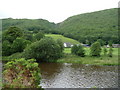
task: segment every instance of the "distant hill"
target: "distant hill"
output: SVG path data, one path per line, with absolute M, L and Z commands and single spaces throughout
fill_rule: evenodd
M 61 35 L 53 34 L 45 34 L 45 36 L 50 37 L 52 37 L 54 40 L 61 39 L 63 43 L 68 42 L 66 43 L 77 44 L 81 44 L 79 42 L 73 39 L 65 37 Z
M 56 26 L 55 23 L 53 23 L 43 19 L 16 19 L 9 18 L 5 19 L 2 19 L 2 26 L 3 28 L 1 29 L 5 30 L 9 28 L 11 26 L 16 26 L 24 30 L 35 31 L 42 31 L 46 32 L 46 33 L 51 31 L 54 30 L 55 26 Z
M 102 39 L 106 41 L 112 40 L 116 43 L 120 42 L 118 40 L 118 9 L 116 8 L 112 9 L 109 9 L 95 12 L 82 14 L 73 16 L 58 24 L 56 25 L 58 25 L 56 30 L 58 31 L 65 36 L 73 38 L 80 41 L 80 42 L 84 42 L 88 41 L 93 42 L 97 40 L 98 39 Z
M 42 31 L 45 33 L 60 34 L 67 37 L 72 38 L 79 41 L 80 42 L 84 43 L 88 43 L 90 44 L 97 40 L 97 39 L 101 39 L 105 41 L 107 43 L 111 40 L 115 43 L 120 43 L 119 39 L 118 38 L 118 8 L 112 8 L 114 9 L 109 9 L 95 12 L 87 13 L 82 14 L 69 17 L 69 18 L 62 22 L 57 24 L 53 23 L 43 19 L 11 19 L 13 18 L 3 19 L 2 22 L 2 29 L 5 30 L 11 26 L 16 26 L 24 30 L 33 31 L 35 32 Z

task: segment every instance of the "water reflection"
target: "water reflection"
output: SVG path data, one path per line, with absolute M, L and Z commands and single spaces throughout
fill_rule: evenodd
M 102 66 L 86 65 L 75 64 L 71 64 L 63 63 L 65 64 L 51 63 L 43 63 L 41 64 L 40 65 L 41 70 L 42 74 L 42 78 L 41 85 L 43 88 L 89 88 L 93 87 L 102 88 L 117 88 L 118 86 L 118 75 L 117 66 Z

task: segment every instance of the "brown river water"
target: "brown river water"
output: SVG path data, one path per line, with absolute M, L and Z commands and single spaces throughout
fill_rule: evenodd
M 40 83 L 41 83 L 40 86 L 42 86 L 44 88 L 95 88 L 93 87 L 100 88 L 118 88 L 118 66 L 104 66 L 88 65 L 74 64 L 68 63 L 70 64 L 66 63 L 62 64 L 63 63 L 41 63 L 40 66 L 42 79 Z

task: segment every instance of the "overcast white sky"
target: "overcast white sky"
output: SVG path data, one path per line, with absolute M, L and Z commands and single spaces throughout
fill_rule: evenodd
M 8 17 L 15 18 L 23 18 L 36 19 L 40 19 L 40 18 L 48 20 L 48 21 L 57 23 L 62 21 L 71 16 L 83 13 L 91 12 L 96 11 L 107 9 L 113 8 L 117 8 L 119 0 L 0 0 L 0 18 L 10 18 Z

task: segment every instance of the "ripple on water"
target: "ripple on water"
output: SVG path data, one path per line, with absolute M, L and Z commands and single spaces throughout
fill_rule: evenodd
M 44 88 L 89 88 L 93 87 L 102 88 L 117 88 L 118 86 L 118 73 L 116 68 L 118 67 L 112 66 L 96 66 L 88 65 L 72 64 L 65 63 L 65 64 L 48 63 L 44 63 L 40 65 L 40 66 L 42 73 L 42 80 L 40 85 Z M 47 75 L 46 73 L 47 71 Z

